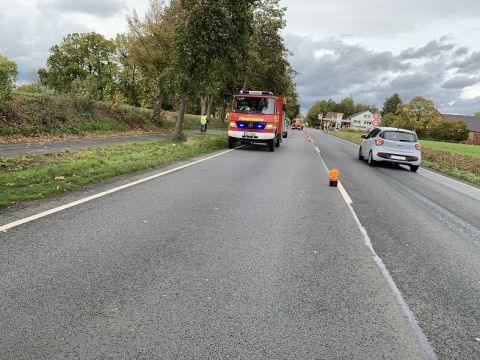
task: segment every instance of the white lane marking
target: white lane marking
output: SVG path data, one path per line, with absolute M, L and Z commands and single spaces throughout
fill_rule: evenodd
M 404 314 L 407 318 L 410 325 L 414 331 L 420 343 L 428 358 L 432 360 L 438 359 L 430 343 L 420 327 L 414 314 L 409 307 L 385 265 L 374 249 L 370 238 L 366 230 L 363 226 L 352 206 L 349 204 L 347 205 L 359 228 L 364 238 L 365 242 L 371 252 L 375 262 L 380 269 L 389 286 L 393 292 Z
M 234 151 L 236 149 L 232 149 L 192 162 L 157 174 L 114 188 L 90 196 L 64 205 L 59 206 L 43 212 L 0 226 L 0 232 L 6 232 L 7 230 L 21 225 L 47 216 L 96 199 L 119 191 L 166 175 L 212 159 Z
M 338 188 L 355 220 L 360 231 L 364 238 L 365 242 L 371 252 L 375 262 L 380 269 L 390 288 L 393 292 L 397 301 L 399 304 L 410 325 L 414 331 L 419 341 L 421 346 L 429 359 L 434 360 L 438 359 L 432 347 L 427 338 L 421 329 L 412 311 L 409 307 L 382 260 L 374 250 L 373 245 L 365 228 L 364 228 L 352 206 L 353 203 L 351 199 L 341 183 L 338 183 Z M 329 172 L 328 167 L 319 152 L 319 156 L 323 164 L 326 171 Z
M 316 146 L 315 145 L 315 149 L 318 154 L 320 154 L 320 149 Z
M 353 202 L 352 200 L 345 189 L 340 181 L 339 180 L 337 187 L 346 203 L 346 204 L 351 205 L 353 204 Z

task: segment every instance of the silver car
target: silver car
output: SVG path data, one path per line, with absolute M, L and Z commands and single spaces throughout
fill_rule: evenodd
M 421 158 L 421 147 L 416 133 L 412 131 L 403 129 L 395 128 L 380 127 L 374 129 L 367 135 L 362 135 L 363 140 L 359 150 L 358 158 L 361 160 L 367 159 L 370 166 L 374 166 L 376 162 L 387 162 L 399 164 L 409 165 L 411 171 L 416 172 L 420 166 Z

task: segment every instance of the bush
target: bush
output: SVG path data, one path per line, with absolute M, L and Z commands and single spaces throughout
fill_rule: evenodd
M 458 142 L 468 139 L 469 131 L 465 122 L 461 121 L 446 120 L 442 119 L 435 122 L 430 131 L 430 137 L 437 140 L 450 141 Z

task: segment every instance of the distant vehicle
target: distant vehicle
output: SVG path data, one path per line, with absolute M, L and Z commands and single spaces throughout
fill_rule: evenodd
M 250 144 L 263 143 L 268 145 L 269 151 L 273 152 L 275 148 L 280 146 L 284 133 L 283 129 L 286 117 L 287 108 L 284 96 L 274 96 L 272 92 L 258 91 L 242 91 L 238 94 L 234 95 L 233 102 L 233 108 L 230 116 L 228 130 L 228 144 L 229 148 L 233 149 L 238 141 L 243 144 Z
M 369 165 L 374 166 L 376 162 L 385 162 L 408 165 L 411 171 L 416 172 L 419 168 L 421 161 L 421 147 L 416 133 L 410 130 L 382 127 L 373 129 L 368 135 L 362 135 L 363 140 L 359 149 L 358 158 L 361 160 L 367 159 Z
M 294 119 L 292 123 L 291 128 L 292 130 L 296 129 L 299 130 L 303 130 L 304 126 L 304 124 L 302 120 L 300 119 Z

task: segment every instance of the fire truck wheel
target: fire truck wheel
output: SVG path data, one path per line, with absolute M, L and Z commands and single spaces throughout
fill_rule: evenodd
M 281 143 L 280 137 L 277 137 L 275 141 L 275 145 L 276 147 L 280 147 L 280 143 Z
M 269 150 L 270 152 L 274 152 L 275 148 L 275 139 L 273 139 L 269 141 L 268 144 Z
M 235 138 L 231 137 L 229 137 L 228 140 L 228 146 L 230 149 L 234 149 L 235 148 L 236 140 Z

